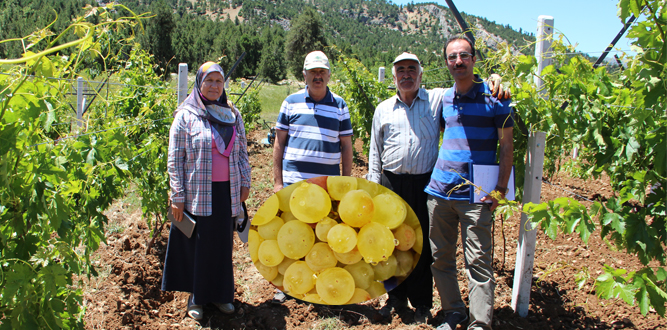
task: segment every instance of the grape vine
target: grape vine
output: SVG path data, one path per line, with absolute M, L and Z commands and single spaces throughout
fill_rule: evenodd
M 543 71 L 541 77 L 545 82 L 542 98 L 532 83 L 537 62 L 533 56 L 515 56 L 506 48 L 491 52 L 483 71 L 493 68 L 511 84 L 515 108 L 530 130 L 547 132 L 548 138 L 545 151 L 545 176 L 553 174 L 575 146 L 579 148 L 579 157 L 571 162 L 584 177 L 597 177 L 607 173 L 615 195 L 607 200 L 598 199 L 589 208 L 573 198 L 561 198 L 537 205 L 529 203 L 523 206 L 533 222 L 541 227 L 549 237 L 556 238 L 559 233 L 577 233 L 585 243 L 597 229 L 601 237 L 610 239 L 617 248 L 637 257 L 644 267 L 637 270 L 615 269 L 606 265 L 602 274 L 594 280 L 597 295 L 605 299 L 620 298 L 632 305 L 637 303 L 642 314 L 646 315 L 651 307 L 664 317 L 667 298 L 667 277 L 665 247 L 667 240 L 666 213 L 667 161 L 666 116 L 667 100 L 667 48 L 666 44 L 667 8 L 662 0 L 621 0 L 618 5 L 620 19 L 624 22 L 632 15 L 646 18 L 630 27 L 628 37 L 634 39 L 633 46 L 637 56 L 625 55 L 623 59 L 627 67 L 622 71 L 610 72 L 605 68 L 593 69 L 591 63 L 579 56 L 567 56 L 575 50 L 558 39 L 553 42 L 554 64 Z M 515 159 L 522 159 L 526 151 L 526 138 L 519 132 L 515 132 Z

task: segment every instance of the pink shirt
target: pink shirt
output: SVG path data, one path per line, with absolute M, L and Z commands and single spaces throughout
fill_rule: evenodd
M 226 149 L 222 154 L 219 151 L 212 132 L 211 136 L 212 144 L 212 182 L 225 182 L 230 180 L 229 171 L 229 156 L 233 146 L 236 134 L 232 134 L 232 137 Z M 233 132 L 236 133 L 235 127 Z

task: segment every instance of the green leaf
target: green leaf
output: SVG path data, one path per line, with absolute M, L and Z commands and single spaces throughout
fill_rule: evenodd
M 626 145 L 625 152 L 626 150 L 626 157 L 630 160 L 632 160 L 634 155 L 638 152 L 641 146 L 634 136 L 630 138 L 630 139 Z
M 649 312 L 650 300 L 647 288 L 644 282 L 641 278 L 636 278 L 633 282 L 638 289 L 635 296 L 636 300 L 637 300 L 640 311 L 644 316 Z
M 667 280 L 667 270 L 664 268 L 658 268 L 656 273 L 656 277 L 657 281 L 663 281 Z
M 590 220 L 586 217 L 584 216 L 577 227 L 577 231 L 579 234 L 582 240 L 586 245 L 592 233 L 595 229 L 595 227 Z
M 626 233 L 625 238 L 627 247 L 629 252 L 637 252 L 640 260 L 644 265 L 647 265 L 650 259 L 649 254 L 659 242 L 657 240 L 657 233 L 655 229 L 647 225 L 643 218 L 638 217 L 635 213 L 626 218 Z
M 667 293 L 659 288 L 655 286 L 647 286 L 646 290 L 649 296 L 651 305 L 656 311 L 660 316 L 664 317 L 666 312 L 665 305 L 667 301 Z
M 636 288 L 631 284 L 627 284 L 627 280 L 623 276 L 628 272 L 624 269 L 615 270 L 605 265 L 604 269 L 604 273 L 599 276 L 596 281 L 596 294 L 600 297 L 606 299 L 621 298 L 627 303 L 631 305 L 634 303 L 634 295 Z M 627 276 L 632 277 L 632 274 Z
M 128 170 L 128 164 L 123 160 L 119 157 L 115 159 L 115 165 L 120 169 L 126 171 Z
M 624 220 L 622 216 L 616 213 L 606 213 L 602 218 L 602 224 L 606 226 L 609 225 L 616 231 L 620 234 L 624 234 L 625 232 L 625 224 Z
M 87 153 L 86 162 L 86 163 L 91 165 L 95 165 L 96 161 L 96 156 L 97 152 L 95 148 L 91 148 L 89 152 Z
M 0 155 L 6 155 L 10 150 L 15 149 L 16 145 L 16 137 L 18 130 L 18 126 L 14 124 L 4 125 L 0 123 Z
M 625 23 L 627 19 L 630 15 L 630 8 L 629 8 L 631 0 L 620 0 L 618 4 L 618 9 L 617 16 L 619 16 L 623 24 L 624 23 Z
M 587 282 L 590 276 L 589 275 L 587 267 L 584 267 L 583 269 L 578 272 L 575 276 L 575 280 L 578 286 L 578 289 L 581 290 Z
M 23 263 L 15 262 L 8 271 L 5 272 L 5 278 L 4 287 L 0 296 L 5 305 L 13 305 L 13 300 L 22 298 L 16 294 L 20 292 L 18 291 L 29 293 L 29 289 L 24 290 L 22 289 L 31 286 L 31 280 L 34 276 L 32 269 Z
M 56 264 L 52 264 L 48 266 L 43 268 L 39 272 L 39 276 L 44 284 L 44 288 L 45 294 L 54 297 L 58 295 L 58 288 L 67 286 L 67 271 L 60 265 Z

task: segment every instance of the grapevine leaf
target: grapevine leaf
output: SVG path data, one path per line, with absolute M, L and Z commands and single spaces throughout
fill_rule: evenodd
M 5 155 L 11 150 L 15 148 L 16 143 L 16 139 L 18 128 L 18 126 L 14 124 L 6 125 L 2 125 L 0 122 L 0 155 Z
M 638 289 L 635 297 L 637 300 L 640 311 L 643 315 L 647 314 L 649 310 L 650 301 L 648 292 L 647 287 L 641 277 L 638 277 L 634 279 L 633 283 Z
M 95 165 L 96 154 L 97 152 L 95 148 L 91 148 L 89 152 L 87 154 L 86 163 L 91 165 Z
M 576 229 L 584 243 L 587 244 L 590 237 L 592 233 L 595 229 L 595 227 L 591 221 L 585 216 L 583 216 Z
M 667 293 L 659 288 L 655 286 L 647 286 L 646 290 L 649 296 L 651 305 L 656 311 L 660 316 L 664 317 L 666 312 L 665 305 L 667 301 Z
M 630 216 L 626 218 L 626 243 L 629 251 L 637 252 L 640 260 L 645 266 L 649 261 L 648 252 L 653 250 L 657 236 L 655 229 L 648 226 L 644 220 L 636 216 Z
M 625 232 L 625 223 L 622 216 L 616 213 L 606 213 L 603 217 L 603 225 L 608 226 L 606 225 L 611 225 L 612 228 L 620 234 L 624 234 Z
M 622 276 L 628 272 L 624 269 L 619 269 L 615 270 L 610 267 L 605 265 L 603 274 L 598 277 L 596 281 L 596 294 L 603 299 L 621 298 L 627 303 L 631 305 L 634 303 L 634 294 L 636 289 L 632 284 L 628 284 L 626 279 Z M 634 272 L 627 276 L 629 277 L 633 276 Z
M 581 290 L 587 282 L 589 278 L 590 277 L 586 267 L 585 267 L 575 275 L 575 279 L 578 286 L 578 289 Z
M 637 153 L 641 146 L 634 136 L 632 137 L 631 137 L 626 146 L 626 157 L 630 160 L 632 160 L 634 155 Z
M 567 233 L 573 233 L 582 220 L 581 216 L 579 215 L 575 216 L 572 216 L 568 217 L 566 221 L 567 227 Z
M 46 105 L 48 110 L 49 110 L 46 114 L 44 119 L 43 128 L 47 133 L 51 131 L 52 126 L 56 119 L 56 115 L 52 104 L 46 100 L 44 100 L 45 105 Z
M 657 281 L 661 281 L 661 282 L 666 280 L 667 278 L 667 270 L 664 268 L 658 268 L 656 275 L 656 277 Z
M 128 169 L 128 164 L 123 160 L 119 157 L 115 159 L 115 165 L 120 169 L 124 171 L 127 171 Z
M 629 8 L 631 0 L 620 0 L 617 6 L 618 6 L 618 10 L 617 17 L 618 15 L 624 24 L 626 20 L 630 15 L 630 8 Z
M 58 292 L 58 287 L 64 287 L 67 285 L 67 281 L 66 270 L 61 266 L 56 264 L 52 264 L 43 268 L 39 271 L 39 275 L 44 282 L 44 288 L 45 294 L 52 297 L 57 296 Z
M 5 279 L 3 291 L 0 297 L 5 304 L 11 304 L 14 299 L 21 299 L 16 295 L 22 288 L 30 286 L 33 275 L 32 271 L 29 266 L 22 263 L 15 263 L 9 270 L 5 272 Z M 21 291 L 30 292 L 29 288 Z

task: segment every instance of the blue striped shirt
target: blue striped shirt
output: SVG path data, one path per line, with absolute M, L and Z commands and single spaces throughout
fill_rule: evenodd
M 341 97 L 331 92 L 327 89 L 327 93 L 323 99 L 317 102 L 310 98 L 306 89 L 302 90 L 287 97 L 282 104 L 276 125 L 276 129 L 288 131 L 288 136 L 283 156 L 283 184 L 290 184 L 308 178 L 320 176 L 335 176 L 340 175 L 341 149 L 340 142 L 340 136 L 351 136 L 353 132 L 347 105 Z
M 442 145 L 439 152 L 437 161 L 429 184 L 425 190 L 428 194 L 445 199 L 454 200 L 468 200 L 470 195 L 470 186 L 466 185 L 452 191 L 457 185 L 464 182 L 463 178 L 469 179 L 469 162 L 477 164 L 495 164 L 498 144 L 498 128 L 514 127 L 512 111 L 509 105 L 510 100 L 500 101 L 492 96 L 487 84 L 480 81 L 474 85 L 469 92 L 463 95 L 456 93 L 456 85 L 447 91 L 443 98 L 442 118 L 445 128 Z

